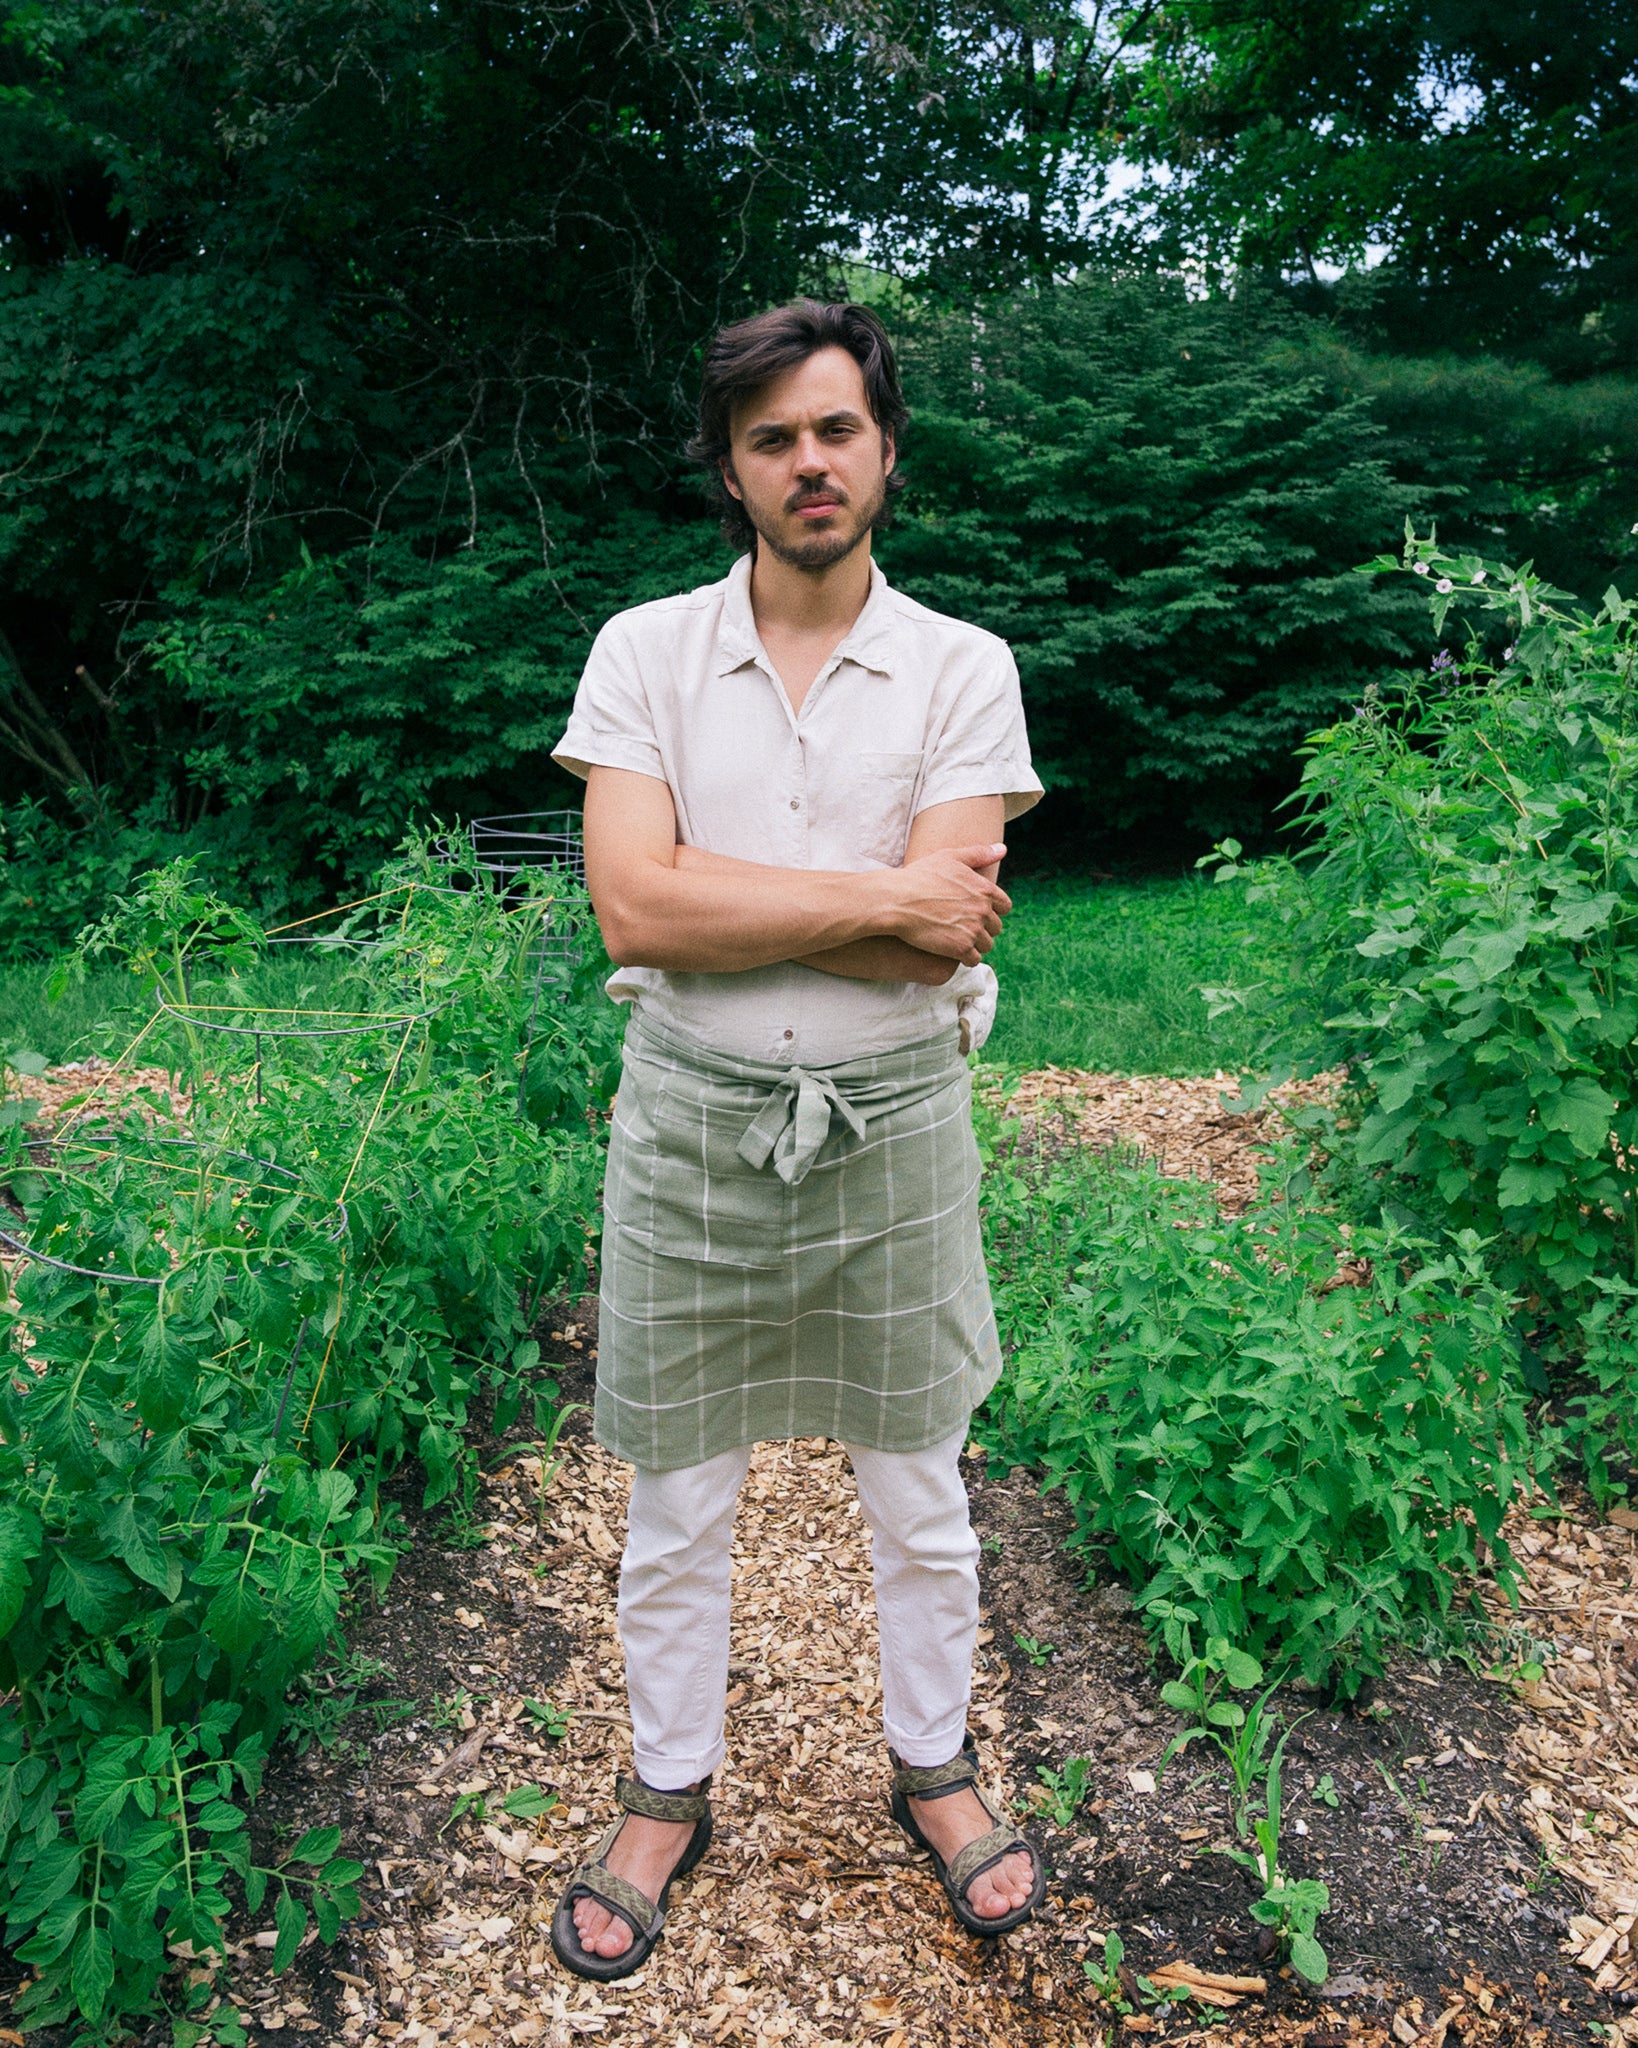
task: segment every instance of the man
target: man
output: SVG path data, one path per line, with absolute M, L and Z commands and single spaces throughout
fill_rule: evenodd
M 977 1230 L 977 1165 L 963 1052 L 993 1005 L 994 977 L 982 963 L 1011 904 L 997 882 L 1003 822 L 1037 802 L 1014 666 L 1004 643 L 895 594 L 872 561 L 872 537 L 898 484 L 895 440 L 907 419 L 888 336 L 865 308 L 800 301 L 722 331 L 707 352 L 696 455 L 714 471 L 729 534 L 749 550 L 723 582 L 616 616 L 597 637 L 557 759 L 587 780 L 585 839 L 590 894 L 616 971 L 609 991 L 633 1003 L 607 1173 L 596 1434 L 636 1467 L 618 1601 L 633 1725 L 635 1776 L 619 1780 L 621 1816 L 566 1887 L 552 1927 L 555 1951 L 570 1970 L 605 1981 L 639 1968 L 658 1939 L 669 1882 L 699 1860 L 710 1837 L 709 1778 L 724 1757 L 730 1530 L 752 1443 L 828 1435 L 847 1447 L 871 1527 L 895 1818 L 928 1850 L 962 1925 L 997 1934 L 1026 1919 L 1045 1890 L 1040 1856 L 981 1791 L 965 1721 L 978 1616 L 977 1551 L 958 1463 L 972 1412 L 1001 1366 Z

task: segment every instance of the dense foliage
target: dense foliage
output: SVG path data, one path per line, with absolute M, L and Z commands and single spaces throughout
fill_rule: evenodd
M 1252 886 L 1289 920 L 1311 1064 L 1348 1064 L 1362 1099 L 1350 1156 L 1358 1168 L 1384 1172 L 1378 1193 L 1486 1238 L 1502 1281 L 1546 1321 L 1564 1323 L 1590 1304 L 1594 1277 L 1633 1279 L 1638 1251 L 1638 1103 L 1632 1049 L 1638 1026 L 1638 746 L 1633 713 L 1634 609 L 1615 592 L 1595 614 L 1573 611 L 1537 576 L 1409 537 L 1405 565 L 1431 591 L 1436 626 L 1455 642 L 1433 665 L 1319 734 L 1307 749 L 1300 806 L 1313 846 L 1307 857 L 1264 864 Z M 1288 1045 L 1303 1026 L 1283 988 L 1277 1029 Z
M 874 292 L 913 339 L 924 424 L 899 558 L 907 576 L 1018 634 L 1056 802 L 1031 832 L 1246 827 L 1291 780 L 1290 742 L 1371 668 L 1401 659 L 1394 605 L 1337 580 L 1410 510 L 1592 593 L 1627 564 L 1638 433 L 1631 402 L 1630 53 L 1620 11 L 1600 4 L 1548 33 L 1538 10 L 1363 0 L 1271 14 L 1228 0 L 1091 8 L 763 6 L 537 0 L 182 0 L 172 6 L 0 0 L 0 804 L 40 797 L 120 887 L 134 833 L 200 852 L 237 896 L 314 901 L 380 860 L 409 820 L 566 800 L 542 743 L 601 615 L 722 561 L 678 458 L 698 347 L 717 320 L 804 287 Z M 16 895 L 52 894 L 25 862 Z
M 1460 1581 L 1488 1551 L 1504 1586 L 1514 1581 L 1500 1522 L 1530 1459 L 1509 1297 L 1490 1277 L 1473 1233 L 1440 1250 L 1391 1228 L 1351 1230 L 1301 1197 L 1288 1162 L 1243 1216 L 1220 1215 L 1208 1188 L 1162 1177 L 1153 1166 L 1070 1149 L 1041 1161 L 1002 1149 L 986 1186 L 987 1241 L 1002 1319 L 1015 1350 L 977 1433 L 995 1457 L 1034 1468 L 1071 1503 L 1079 1529 L 1135 1586 L 1139 1612 L 1180 1662 L 1193 1644 L 1221 1637 L 1270 1666 L 1351 1696 L 1400 1640 L 1445 1627 Z
M 126 959 L 153 994 L 141 1058 L 164 1057 L 192 1094 L 185 1120 L 161 1100 L 133 1099 L 119 1120 L 88 1107 L 45 1148 L 27 1143 L 16 1097 L 0 1125 L 0 1174 L 24 1217 L 7 1231 L 46 1257 L 23 1261 L 1 1317 L 11 1363 L 0 1398 L 0 1889 L 9 1943 L 38 1972 L 22 2003 L 33 2023 L 142 2008 L 158 1991 L 174 1943 L 220 1954 L 232 1880 L 255 1911 L 272 1888 L 282 1965 L 313 1908 L 325 1939 L 353 1906 L 358 1866 L 335 1860 L 336 1831 L 319 1831 L 272 1869 L 254 1861 L 245 1819 L 293 1677 L 334 1631 L 351 1581 L 388 1578 L 400 1542 L 382 1484 L 405 1459 L 419 1464 L 427 1503 L 463 1496 L 470 1460 L 460 1434 L 481 1391 L 504 1429 L 527 1397 L 539 1350 L 526 1338 L 531 1302 L 585 1271 L 600 1159 L 593 1106 L 608 1092 L 612 1008 L 586 1002 L 588 966 L 532 1000 L 543 927 L 569 910 L 544 884 L 503 898 L 419 854 L 384 878 L 387 908 L 355 975 L 292 1015 L 251 1009 L 235 978 L 260 945 L 256 928 L 173 865 L 118 903 L 85 945 Z M 198 2022 L 178 2018 L 177 2040 L 199 2039 Z
M 1257 264 L 1319 281 L 1321 263 L 1379 259 L 1370 299 L 1385 335 L 1401 348 L 1520 346 L 1573 372 L 1638 361 L 1638 252 L 1631 199 L 1638 179 L 1638 24 L 1623 0 L 1589 0 L 1568 11 L 1521 0 L 1305 0 L 1301 7 L 1269 7 L 1252 0 L 1174 0 L 1154 10 L 1153 41 L 1132 73 L 1124 117 L 1125 147 L 1160 173 L 1149 231 L 1199 259 Z
M 918 405 L 910 512 L 883 559 L 908 589 L 936 607 L 987 625 L 1013 643 L 1046 781 L 1109 826 L 1167 816 L 1206 830 L 1219 817 L 1253 818 L 1284 789 L 1284 764 L 1308 730 L 1409 655 L 1420 619 L 1402 594 L 1365 585 L 1352 571 L 1417 501 L 1392 474 L 1369 403 L 1346 397 L 1300 354 L 1301 326 L 1270 306 L 1189 301 L 1182 288 L 1086 286 L 992 308 L 976 336 L 965 321 L 930 322 L 911 345 Z

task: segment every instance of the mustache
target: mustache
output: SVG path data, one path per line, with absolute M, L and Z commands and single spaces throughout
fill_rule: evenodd
M 850 502 L 846 493 L 838 487 L 808 487 L 792 495 L 787 501 L 784 509 L 789 513 L 808 505 L 818 503 L 833 503 L 843 508 Z

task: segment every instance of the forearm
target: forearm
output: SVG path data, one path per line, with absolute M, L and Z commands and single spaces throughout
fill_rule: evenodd
M 849 943 L 790 956 L 796 963 L 843 978 L 941 986 L 953 976 L 958 964 L 953 960 L 922 951 L 891 935 L 861 937 Z M 759 877 L 771 872 L 755 864 L 685 846 L 677 848 L 677 866 L 685 872 Z
M 606 943 L 618 964 L 652 967 L 677 972 L 736 972 L 887 939 L 894 911 L 874 872 L 857 873 L 774 868 L 677 847 L 673 866 L 648 861 L 616 902 L 598 906 Z
M 797 963 L 840 977 L 885 982 L 915 983 L 926 986 L 942 986 L 952 978 L 959 966 L 955 960 L 924 952 L 895 937 L 863 938 L 851 944 L 808 955 L 797 956 Z

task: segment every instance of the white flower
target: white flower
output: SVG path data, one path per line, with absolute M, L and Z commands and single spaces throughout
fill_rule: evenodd
M 1451 592 L 1454 586 L 1452 581 L 1449 577 L 1439 579 L 1436 584 L 1436 591 L 1441 594 L 1447 594 Z
M 1515 646 L 1510 645 L 1503 650 L 1503 658 L 1504 662 L 1511 661 L 1514 657 L 1517 651 Z
M 1638 534 L 1638 523 L 1636 523 L 1632 526 L 1631 531 L 1634 534 Z
M 1413 566 L 1414 572 L 1420 575 L 1425 576 L 1430 573 L 1428 564 L 1424 562 L 1418 561 Z
M 1479 585 L 1485 583 L 1487 573 L 1485 569 L 1481 568 L 1474 573 L 1472 580 L 1473 585 Z

